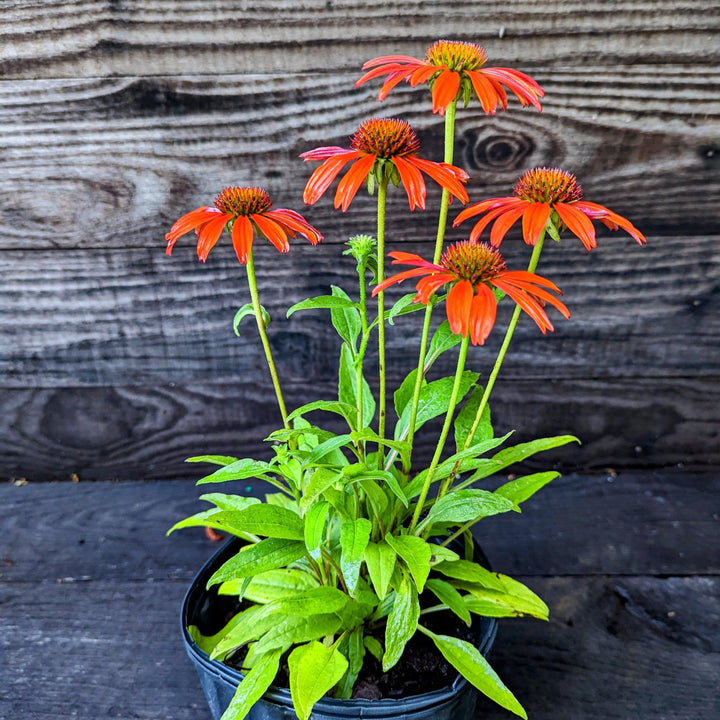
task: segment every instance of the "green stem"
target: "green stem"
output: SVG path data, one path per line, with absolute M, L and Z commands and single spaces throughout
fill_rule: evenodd
M 450 400 L 443 427 L 418 500 L 415 509 L 409 530 L 411 534 L 418 522 L 431 485 L 433 481 L 434 473 L 439 463 L 452 422 L 457 403 L 469 345 L 469 333 L 463 338 L 460 348 L 453 387 L 451 393 Z
M 516 304 L 502 344 L 491 373 L 489 377 L 471 429 L 464 443 L 463 451 L 471 445 L 486 406 L 513 336 L 522 310 L 520 306 Z M 534 272 L 537 266 L 544 242 L 545 232 L 543 231 L 533 249 L 528 266 L 528 272 Z
M 386 369 L 385 346 L 385 315 L 384 292 L 380 291 L 377 295 L 378 329 L 378 357 L 379 379 L 378 424 L 378 434 L 380 438 L 385 439 L 386 407 Z M 386 213 L 387 179 L 378 184 L 377 215 L 377 254 L 378 258 L 377 279 L 378 284 L 382 283 L 385 278 L 384 264 L 385 260 L 385 217 Z M 382 470 L 384 454 L 383 445 L 378 445 L 378 467 Z M 362 393 L 362 388 L 358 386 L 358 393 Z
M 364 358 L 369 337 L 367 317 L 366 290 L 365 279 L 366 262 L 362 261 L 358 263 L 360 306 L 361 328 L 361 339 L 359 351 L 356 360 L 356 387 L 358 388 L 357 397 L 357 428 L 359 432 L 363 427 L 363 417 L 362 394 Z M 360 442 L 358 446 L 362 460 L 364 460 L 364 443 Z
M 252 249 L 248 252 L 247 265 L 247 276 L 253 309 L 256 321 L 267 363 L 271 376 L 277 400 L 278 406 L 282 417 L 284 428 L 289 429 L 290 427 L 287 418 L 287 412 L 271 350 L 262 313 L 262 309 L 259 301 Z
M 425 364 L 433 305 L 429 304 L 426 307 L 420 343 L 420 347 L 416 378 L 413 393 L 409 426 L 408 440 L 410 447 L 408 463 L 411 459 L 420 394 L 425 373 Z M 449 191 L 443 187 L 439 214 L 435 248 L 433 258 L 434 265 L 438 263 L 442 254 L 450 197 Z M 447 108 L 445 116 L 444 163 L 452 164 L 454 156 L 454 142 L 456 109 L 457 101 L 453 100 Z M 409 473 L 411 467 L 405 467 L 404 472 Z

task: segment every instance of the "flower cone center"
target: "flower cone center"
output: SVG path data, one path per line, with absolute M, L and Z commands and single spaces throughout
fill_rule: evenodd
M 439 264 L 454 275 L 460 280 L 467 280 L 474 284 L 493 279 L 506 270 L 506 264 L 499 251 L 486 243 L 477 243 L 468 240 L 456 243 L 448 247 L 441 257 Z
M 525 173 L 518 181 L 513 191 L 514 195 L 529 202 L 540 202 L 549 203 L 560 202 L 564 203 L 576 201 L 582 199 L 582 190 L 574 175 L 559 169 L 535 168 Z
M 459 72 L 466 70 L 474 71 L 485 64 L 487 57 L 483 47 L 470 43 L 455 41 L 439 40 L 429 47 L 426 52 L 426 60 L 431 64 L 439 67 L 444 66 L 451 70 Z
M 371 119 L 363 122 L 350 140 L 350 144 L 353 149 L 382 158 L 388 158 L 416 154 L 420 148 L 419 139 L 407 122 L 397 119 Z
M 268 194 L 260 188 L 256 187 L 228 187 L 221 191 L 214 200 L 215 207 L 221 211 L 236 216 L 247 216 L 253 214 L 260 214 L 266 211 L 271 207 L 272 203 Z

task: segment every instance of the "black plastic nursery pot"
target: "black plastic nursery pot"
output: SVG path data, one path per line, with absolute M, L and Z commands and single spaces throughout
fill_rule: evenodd
M 311 716 L 312 720 L 334 720 L 342 718 L 413 720 L 469 720 L 473 719 L 477 690 L 460 675 L 449 687 L 400 699 L 366 700 L 362 699 L 346 700 L 323 698 L 315 704 Z M 182 605 L 181 624 L 185 648 L 196 669 L 214 720 L 218 720 L 228 706 L 244 676 L 241 672 L 209 657 L 190 637 L 187 626 L 198 624 L 198 620 L 209 613 L 223 611 L 215 606 L 223 604 L 213 591 L 206 590 L 207 580 L 224 562 L 237 552 L 240 540 L 232 539 L 222 547 L 208 560 L 195 577 L 186 594 Z M 248 720 L 296 720 L 289 689 L 272 686 L 247 714 Z M 497 620 L 483 617 L 480 623 L 479 651 L 485 655 L 489 652 L 497 632 Z

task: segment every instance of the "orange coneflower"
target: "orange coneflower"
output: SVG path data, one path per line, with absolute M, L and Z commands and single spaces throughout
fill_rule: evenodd
M 201 207 L 181 217 L 166 235 L 167 245 L 166 254 L 170 255 L 174 245 L 182 235 L 195 230 L 198 237 L 197 250 L 199 259 L 204 262 L 226 227 L 230 230 L 232 242 L 240 263 L 246 264 L 255 232 L 269 240 L 282 254 L 289 250 L 288 236 L 292 238 L 299 234 L 315 245 L 324 237 L 298 213 L 284 208 L 270 209 L 272 204 L 270 197 L 263 189 L 256 187 L 228 187 L 221 191 L 214 200 L 214 206 Z
M 402 81 L 407 81 L 414 87 L 427 81 L 432 90 L 433 112 L 444 115 L 449 104 L 455 100 L 463 99 L 466 105 L 473 95 L 478 98 L 486 114 L 495 113 L 499 104 L 503 110 L 507 109 L 507 95 L 504 86 L 516 96 L 523 106 L 533 105 L 539 112 L 542 108 L 538 99 L 545 94 L 539 84 L 523 72 L 507 68 L 485 68 L 486 53 L 480 46 L 465 42 L 439 40 L 428 48 L 424 60 L 402 55 L 385 56 L 376 58 L 365 63 L 362 69 L 369 71 L 356 82 L 356 86 L 376 77 L 388 75 L 379 93 L 379 99 L 384 100 L 391 89 Z
M 314 204 L 348 163 L 352 164 L 338 185 L 334 203 L 336 208 L 347 209 L 360 187 L 371 174 L 380 181 L 390 180 L 396 185 L 401 183 L 406 191 L 411 211 L 416 207 L 425 208 L 426 188 L 422 173 L 424 172 L 464 204 L 469 200 L 463 184 L 469 177 L 464 171 L 452 165 L 426 160 L 419 157 L 420 143 L 417 136 L 407 122 L 397 119 L 370 119 L 361 124 L 350 140 L 350 150 L 336 146 L 320 147 L 300 155 L 305 160 L 323 161 L 321 165 L 314 171 L 307 183 L 304 193 L 304 199 L 307 204 Z
M 570 314 L 565 305 L 544 288 L 561 293 L 551 281 L 527 271 L 508 271 L 502 255 L 487 243 L 478 243 L 469 240 L 456 243 L 448 247 L 436 265 L 412 253 L 390 252 L 394 264 L 407 264 L 415 267 L 390 277 L 374 288 L 373 295 L 408 278 L 422 276 L 416 285 L 417 295 L 413 300 L 427 305 L 432 294 L 447 283 L 451 285 L 446 301 L 446 313 L 452 332 L 464 337 L 469 333 L 473 345 L 483 345 L 495 322 L 497 299 L 491 288 L 496 288 L 507 295 L 536 322 L 543 334 L 553 327 L 542 305 L 548 303 L 554 306 L 567 318 Z
M 528 170 L 515 185 L 512 196 L 490 199 L 471 205 L 461 212 L 453 223 L 454 227 L 471 217 L 486 213 L 475 225 L 470 236 L 470 240 L 478 240 L 485 228 L 494 221 L 490 236 L 490 243 L 497 247 L 513 224 L 522 216 L 523 234 L 525 242 L 530 245 L 535 245 L 554 212 L 560 225 L 565 226 L 580 239 L 588 251 L 597 246 L 592 220 L 599 220 L 612 230 L 622 228 L 640 244 L 645 244 L 645 238 L 627 219 L 600 205 L 582 200 L 582 190 L 574 175 L 559 169 L 543 168 Z

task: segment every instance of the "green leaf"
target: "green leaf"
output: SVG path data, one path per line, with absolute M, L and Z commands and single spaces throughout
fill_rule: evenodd
M 353 359 L 356 354 L 356 343 L 362 329 L 361 319 L 357 304 L 352 303 L 352 305 L 341 308 L 331 308 L 331 322 L 338 333 L 345 343 L 347 343 L 352 351 Z M 350 301 L 349 297 L 342 289 L 337 286 L 331 285 L 332 296 L 339 299 Z
M 419 527 L 429 527 L 436 523 L 447 522 L 462 524 L 490 516 L 510 511 L 515 507 L 512 502 L 491 492 L 478 489 L 452 491 L 433 504 L 424 520 Z
M 459 555 L 446 547 L 432 543 L 431 545 L 432 553 L 430 561 L 431 567 L 441 562 L 446 561 L 451 562 L 459 559 Z
M 285 508 L 279 506 L 261 503 L 251 505 L 240 511 L 225 511 L 219 514 L 222 518 L 221 525 L 226 525 L 228 529 L 255 535 L 292 540 L 304 540 L 304 528 L 302 519 L 295 513 Z
M 490 589 L 494 589 L 503 592 L 505 587 L 496 574 L 477 563 L 465 560 L 457 560 L 452 562 L 442 562 L 436 565 L 435 569 L 448 577 L 459 580 L 471 583 L 476 583 Z
M 284 616 L 277 614 L 270 616 L 273 625 L 260 637 L 255 646 L 257 652 L 266 652 L 271 649 L 280 648 L 284 652 L 294 644 L 306 642 L 319 639 L 337 632 L 341 625 L 341 618 L 335 613 L 304 615 L 297 614 Z
M 414 392 L 415 383 L 417 375 L 417 368 L 414 368 L 405 378 L 398 389 L 394 392 L 394 405 L 396 414 L 398 418 L 402 417 L 404 411 L 412 399 Z M 427 382 L 423 379 L 421 387 L 427 386 Z
M 363 643 L 363 626 L 358 626 L 350 633 L 345 644 L 345 655 L 348 661 L 348 667 L 339 686 L 337 696 L 342 699 L 351 699 L 353 687 L 362 668 L 365 651 L 365 646 Z
M 329 438 L 315 447 L 307 456 L 303 462 L 307 466 L 320 463 L 329 455 L 340 448 L 349 444 L 353 441 L 348 433 Z M 347 461 L 343 464 L 348 464 Z
M 243 594 L 245 598 L 253 602 L 265 604 L 288 597 L 292 597 L 305 591 L 319 586 L 318 581 L 309 573 L 295 569 L 283 568 L 263 572 L 251 578 L 227 581 L 221 584 L 217 593 L 224 595 L 239 595 L 244 584 L 250 580 Z
M 185 462 L 192 463 L 198 463 L 200 462 L 214 464 L 222 466 L 230 465 L 238 460 L 238 458 L 225 456 L 204 455 L 202 456 L 196 456 L 186 459 Z
M 355 520 L 348 520 L 342 523 L 340 533 L 341 555 L 340 567 L 349 593 L 354 596 L 358 581 L 360 568 L 365 550 L 369 541 L 372 525 L 366 518 L 359 518 Z
M 357 409 L 355 406 L 337 401 L 329 401 L 319 400 L 302 406 L 296 409 L 288 415 L 288 422 L 305 414 L 313 411 L 320 410 L 340 415 L 346 420 L 351 429 L 356 429 Z
M 435 634 L 423 628 L 423 632 L 431 638 L 440 652 L 458 671 L 464 677 L 482 693 L 506 709 L 527 720 L 527 714 L 514 696 L 503 683 L 487 661 L 478 650 L 470 643 L 453 637 Z
M 356 368 L 353 361 L 352 350 L 345 342 L 341 348 L 338 387 L 338 398 L 340 402 L 356 407 L 358 393 Z M 368 426 L 375 415 L 375 401 L 367 381 L 363 378 L 361 382 L 362 396 L 363 423 Z
M 321 556 L 320 546 L 323 542 L 325 538 L 324 530 L 330 506 L 328 502 L 324 501 L 313 504 L 305 514 L 304 534 L 305 544 L 311 557 L 316 560 Z
M 431 546 L 423 539 L 413 535 L 395 536 L 387 534 L 384 541 L 404 560 L 416 584 L 418 593 L 422 593 L 430 571 L 430 559 L 432 555 Z
M 311 506 L 322 494 L 336 483 L 342 479 L 342 474 L 333 469 L 320 467 L 314 471 L 306 487 L 300 500 L 300 509 L 305 510 Z
M 576 437 L 567 435 L 539 439 L 507 448 L 479 464 L 474 473 L 458 487 L 465 487 L 480 479 L 496 473 L 516 462 L 522 461 L 540 452 L 562 446 L 572 442 L 580 442 Z
M 249 303 L 242 306 L 236 313 L 233 320 L 233 328 L 236 336 L 240 337 L 239 327 L 240 323 L 246 316 L 251 315 L 255 318 L 255 312 L 252 304 Z M 271 321 L 271 319 L 265 308 L 261 305 L 260 307 L 262 319 L 264 327 L 268 327 Z
M 252 478 L 266 479 L 268 473 L 273 473 L 273 467 L 265 462 L 253 460 L 249 458 L 244 458 L 225 466 L 211 474 L 204 477 L 196 482 L 197 485 L 202 484 Z
M 518 505 L 528 499 L 536 492 L 553 480 L 561 475 L 557 472 L 551 471 L 547 472 L 536 473 L 518 478 L 503 485 L 495 490 L 495 494 L 499 495 Z
M 396 591 L 394 602 L 387 621 L 385 639 L 385 651 L 382 664 L 385 673 L 398 662 L 407 643 L 414 634 L 417 628 L 420 611 L 416 587 L 403 572 L 402 579 Z
M 386 597 L 392 575 L 396 562 L 396 552 L 386 543 L 382 541 L 378 543 L 369 543 L 365 549 L 364 554 L 364 558 L 373 587 L 379 599 L 382 600 Z
M 307 299 L 295 304 L 288 309 L 286 315 L 287 318 L 299 310 L 318 309 L 344 310 L 357 308 L 357 303 L 353 302 L 347 297 L 333 295 L 331 296 L 325 295 Z
M 412 303 L 417 294 L 413 292 L 404 295 L 396 301 L 390 310 L 386 311 L 385 318 L 390 325 L 394 325 L 394 319 L 398 316 L 411 313 L 425 308 L 424 304 L 418 303 Z
M 243 613 L 239 613 L 231 618 L 221 630 L 211 636 L 204 636 L 197 627 L 193 625 L 188 625 L 188 632 L 199 648 L 209 655 L 213 652 L 213 649 L 219 641 L 233 630 L 241 621 Z
M 464 601 L 463 597 L 454 586 L 447 582 L 436 578 L 433 578 L 427 581 L 427 588 L 445 605 L 469 626 L 471 625 L 471 619 L 470 612 Z
M 262 696 L 271 685 L 278 671 L 281 653 L 279 649 L 263 655 L 257 659 L 238 686 L 237 690 L 228 707 L 222 715 L 221 720 L 243 720 L 253 706 Z
M 384 654 L 383 648 L 381 644 L 377 639 L 372 636 L 366 636 L 363 641 L 365 648 L 379 661 L 377 662 L 382 662 L 382 658 Z
M 212 575 L 207 584 L 207 588 L 224 581 L 253 576 L 265 571 L 287 566 L 305 555 L 306 551 L 304 542 L 277 538 L 267 538 L 255 544 L 248 546 L 227 561 Z
M 259 504 L 262 500 L 254 497 L 220 493 L 208 493 L 200 496 L 198 499 L 213 503 L 218 508 L 222 510 L 233 510 L 238 511 L 243 510 L 252 505 Z
M 337 649 L 335 645 L 328 647 L 319 642 L 311 642 L 294 649 L 288 658 L 290 681 L 290 691 L 295 711 L 300 720 L 309 720 L 313 706 L 319 700 L 342 678 L 348 668 L 348 661 Z
M 249 541 L 255 540 L 252 536 L 237 528 L 235 523 L 232 522 L 232 517 L 235 513 L 215 508 L 200 512 L 178 522 L 169 529 L 166 534 L 168 535 L 177 530 L 190 527 L 208 527 L 235 535 Z
M 426 357 L 424 368 L 426 373 L 441 354 L 462 342 L 462 336 L 453 333 L 450 328 L 448 320 L 441 323 L 433 335 Z
M 489 587 L 487 582 L 478 584 L 455 581 L 455 585 L 470 592 L 471 596 L 465 598 L 466 605 L 470 611 L 481 615 L 497 617 L 529 615 L 544 620 L 548 620 L 549 610 L 545 602 L 524 584 L 507 576 L 495 573 L 494 581 L 498 584 L 493 587 Z
M 475 419 L 484 391 L 483 387 L 477 386 L 474 389 L 470 397 L 456 417 L 454 423 L 455 439 L 457 451 L 460 451 L 464 446 Z M 491 422 L 489 405 L 486 404 L 471 444 L 475 444 L 493 437 L 493 430 Z
M 449 406 L 454 381 L 454 377 L 447 377 L 425 384 L 421 390 L 418 402 L 418 407 L 416 419 L 416 430 L 433 418 L 446 414 Z M 411 412 L 411 404 L 406 404 L 395 428 L 395 440 L 401 440 L 408 435 Z M 458 397 L 458 401 L 462 399 L 479 377 L 477 373 L 465 370 L 462 375 Z

